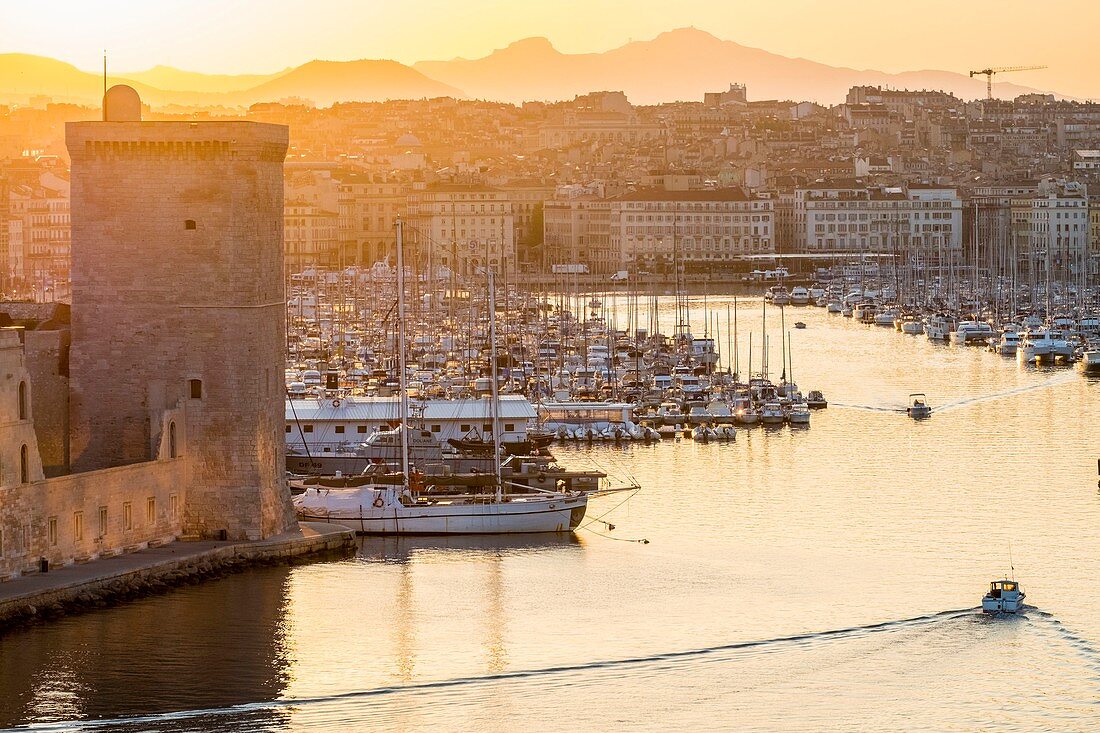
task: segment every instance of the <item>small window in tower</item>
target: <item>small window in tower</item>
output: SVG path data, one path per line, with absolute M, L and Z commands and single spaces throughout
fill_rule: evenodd
M 202 381 L 198 379 L 191 379 L 189 381 L 190 399 L 202 399 Z
M 28 449 L 26 444 L 22 444 L 20 451 L 20 483 L 28 483 L 29 479 L 29 462 Z
M 27 413 L 26 381 L 20 381 L 18 388 L 18 408 L 19 420 L 26 420 L 28 416 Z
M 194 220 L 188 219 L 184 221 L 185 230 L 196 230 L 196 221 Z
M 176 425 L 174 421 L 171 421 L 169 428 L 169 458 L 177 458 L 177 448 Z

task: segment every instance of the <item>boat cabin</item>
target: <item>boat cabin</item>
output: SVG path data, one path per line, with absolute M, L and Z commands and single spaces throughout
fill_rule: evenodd
M 1019 591 L 1019 586 L 1015 581 L 1009 580 L 998 580 L 991 582 L 990 587 L 989 596 L 993 598 L 1001 598 L 1009 594 L 1016 595 Z

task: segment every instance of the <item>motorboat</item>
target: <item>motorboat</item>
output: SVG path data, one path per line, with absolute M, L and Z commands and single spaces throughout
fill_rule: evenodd
M 1072 353 L 1072 347 L 1061 332 L 1044 329 L 1028 329 L 1024 334 L 1016 353 L 1017 358 L 1020 363 L 1042 363 L 1053 362 L 1059 358 L 1068 359 Z
M 795 329 L 805 329 L 807 328 L 807 324 L 803 322 L 799 321 L 794 324 Z
M 811 414 L 805 403 L 795 402 L 786 410 L 786 418 L 789 423 L 793 425 L 808 425 L 810 422 Z
M 900 318 L 900 311 L 895 308 L 886 308 L 874 314 L 873 319 L 875 325 L 889 327 L 893 326 L 896 319 Z
M 902 319 L 899 329 L 903 334 L 912 335 L 918 335 L 924 332 L 924 324 L 920 319 L 914 316 L 907 316 Z
M 1088 372 L 1100 371 L 1100 342 L 1094 340 L 1087 343 L 1080 353 L 1078 359 L 1077 365 L 1080 370 Z
M 799 286 L 794 286 L 790 292 L 790 305 L 807 305 L 810 299 L 810 295 L 807 288 Z
M 955 320 L 949 315 L 940 313 L 932 315 L 928 318 L 924 328 L 926 336 L 930 340 L 946 341 L 950 338 L 950 334 L 955 330 Z
M 909 405 L 906 410 L 908 416 L 914 419 L 922 419 L 930 417 L 933 409 L 928 405 L 926 395 L 922 393 L 912 393 L 909 397 Z
M 837 314 L 841 313 L 844 309 L 844 305 L 838 300 L 829 300 L 826 305 L 826 311 L 831 314 Z
M 773 425 L 785 423 L 786 418 L 780 402 L 776 401 L 765 402 L 760 411 L 760 423 L 767 425 Z
M 950 333 L 950 339 L 952 343 L 963 345 L 985 344 L 991 338 L 996 336 L 990 324 L 984 322 L 974 321 L 962 321 L 958 325 L 956 330 Z
M 811 409 L 822 409 L 827 408 L 828 403 L 823 393 L 819 390 L 810 390 L 806 399 L 806 405 Z
M 990 340 L 990 350 L 1003 356 L 1010 357 L 1015 356 L 1020 345 L 1021 341 L 1020 333 L 1010 330 L 1005 330 L 999 339 Z
M 1006 579 L 995 580 L 990 583 L 990 589 L 982 599 L 982 613 L 991 614 L 1007 613 L 1014 614 L 1019 613 L 1024 607 L 1025 594 L 1017 581 Z

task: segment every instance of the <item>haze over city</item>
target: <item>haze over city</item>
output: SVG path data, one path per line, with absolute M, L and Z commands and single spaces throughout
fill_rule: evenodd
M 1081 98 L 1100 96 L 1100 87 L 1089 70 L 1100 64 L 1100 53 L 1090 36 L 1100 19 L 1100 6 L 1088 0 L 1060 0 L 1044 10 L 1074 22 L 1039 22 L 1037 5 L 1013 1 L 996 6 L 935 0 L 915 6 L 904 3 L 869 3 L 862 0 L 781 0 L 776 2 L 689 0 L 671 5 L 655 0 L 620 2 L 569 0 L 474 0 L 458 3 L 447 0 L 417 0 L 399 3 L 370 0 L 269 0 L 260 14 L 247 0 L 116 0 L 96 3 L 64 2 L 66 23 L 56 24 L 54 4 L 7 2 L 0 9 L 0 50 L 55 57 L 92 72 L 100 67 L 102 49 L 109 48 L 112 71 L 121 74 L 163 65 L 215 74 L 269 74 L 313 60 L 391 59 L 410 65 L 420 61 L 481 57 L 524 37 L 545 36 L 563 53 L 601 52 L 678 27 L 692 26 L 743 45 L 835 66 L 896 72 L 934 69 L 961 72 L 991 66 L 1045 64 L 1049 70 L 1018 74 L 1014 82 Z

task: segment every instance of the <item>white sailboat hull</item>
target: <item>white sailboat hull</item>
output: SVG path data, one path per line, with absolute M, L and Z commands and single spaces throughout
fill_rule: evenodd
M 345 526 L 361 534 L 409 534 L 432 535 L 570 532 L 583 520 L 587 505 L 587 495 L 514 497 L 507 501 L 448 500 L 407 505 L 395 500 L 385 489 L 379 491 L 366 486 L 354 489 L 311 489 L 293 500 L 299 519 L 328 522 Z

